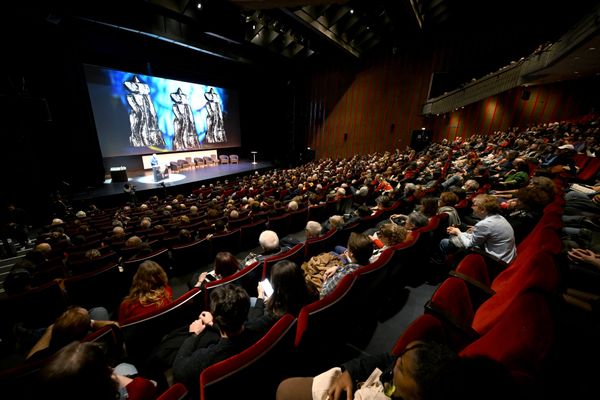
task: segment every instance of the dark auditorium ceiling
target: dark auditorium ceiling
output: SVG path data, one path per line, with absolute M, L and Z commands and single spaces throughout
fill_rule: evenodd
M 511 61 L 530 54 L 540 44 L 555 41 L 598 4 L 587 0 L 571 0 L 567 2 L 552 2 L 537 0 L 507 0 L 490 2 L 477 0 L 245 0 L 105 0 L 101 2 L 47 0 L 38 11 L 45 17 L 45 23 L 58 25 L 67 20 L 75 20 L 82 26 L 86 25 L 137 33 L 176 43 L 201 52 L 237 62 L 258 65 L 275 65 L 283 69 L 297 66 L 320 55 L 339 57 L 341 63 L 364 60 L 373 54 L 389 52 L 396 54 L 407 43 L 457 37 L 463 47 L 473 44 L 489 43 L 490 60 L 473 60 L 464 67 L 471 76 L 480 76 Z M 583 51 L 546 73 L 545 80 L 568 76 L 577 68 L 581 75 L 593 75 L 600 71 L 599 58 Z

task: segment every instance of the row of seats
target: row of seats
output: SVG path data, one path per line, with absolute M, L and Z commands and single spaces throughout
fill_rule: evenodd
M 43 393 L 39 393 L 38 387 L 39 371 L 49 362 L 49 358 L 26 363 L 21 366 L 13 368 L 0 372 L 0 384 L 5 392 L 9 394 L 11 399 L 18 400 L 26 400 L 43 397 Z M 121 329 L 115 325 L 107 325 L 95 331 L 82 340 L 84 342 L 91 342 L 100 344 L 104 351 L 110 364 L 115 365 L 119 363 L 125 356 Z M 186 387 L 180 383 L 176 383 L 157 395 L 156 400 L 181 400 L 187 397 L 188 391 Z
M 459 265 L 456 276 L 450 276 L 435 293 L 422 316 L 418 317 L 401 336 L 391 351 L 398 356 L 410 341 L 428 339 L 446 343 L 459 352 L 461 356 L 487 356 L 505 365 L 522 384 L 532 379 L 551 349 L 554 337 L 551 298 L 556 292 L 559 278 L 558 271 L 553 258 L 561 249 L 557 231 L 560 226 L 560 200 L 546 207 L 543 218 L 519 248 L 520 256 L 507 268 L 496 276 L 492 275 L 483 256 L 473 253 L 464 258 Z M 377 262 L 359 269 L 354 273 L 345 277 L 330 295 L 303 308 L 296 319 L 291 315 L 281 319 L 262 340 L 243 352 L 204 370 L 200 377 L 201 399 L 214 399 L 227 392 L 234 396 L 252 393 L 260 397 L 272 397 L 278 383 L 287 376 L 316 374 L 357 354 L 356 349 L 360 347 L 360 336 L 371 337 L 366 330 L 374 310 L 380 309 L 406 278 L 409 269 L 415 268 L 415 261 L 423 257 L 418 245 L 421 233 L 417 232 L 413 242 L 400 245 L 383 253 Z M 471 283 L 467 284 L 460 276 L 468 277 Z M 425 235 L 436 230 L 423 229 Z M 273 371 L 273 379 L 267 378 Z
M 395 345 L 393 352 L 398 355 L 411 341 L 425 338 L 443 341 L 464 356 L 487 356 L 505 365 L 520 383 L 532 382 L 552 347 L 555 334 L 552 307 L 560 279 L 559 270 L 554 259 L 562 249 L 559 235 L 562 198 L 557 198 L 554 203 L 547 206 L 541 219 L 534 229 L 518 247 L 518 256 L 507 268 L 495 275 L 480 254 L 470 254 L 463 258 L 452 275 L 441 284 L 425 307 L 425 313 L 412 323 Z

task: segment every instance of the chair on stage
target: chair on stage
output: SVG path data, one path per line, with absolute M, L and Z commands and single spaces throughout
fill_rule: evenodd
M 203 157 L 195 157 L 193 158 L 195 166 L 198 167 L 200 166 L 203 167 L 205 166 L 205 161 Z
M 196 165 L 193 159 L 191 158 L 193 157 L 185 157 L 185 160 L 187 164 L 190 168 L 193 167 L 197 166 Z
M 206 156 L 203 157 L 205 164 L 205 165 L 209 166 L 210 165 L 215 165 L 215 161 L 212 157 Z
M 230 154 L 232 155 L 229 155 L 229 162 L 232 164 L 237 164 L 239 163 L 239 159 L 238 155 L 234 154 Z
M 187 166 L 187 168 L 191 168 L 191 164 L 187 161 L 184 159 L 181 159 L 177 160 L 177 162 L 178 165 L 181 170 L 185 169 Z
M 210 156 L 213 161 L 214 166 L 219 164 L 219 159 L 217 155 L 215 154 L 211 154 L 211 156 Z
M 171 172 L 178 172 L 180 168 L 179 164 L 175 161 L 170 161 L 169 164 L 169 166 L 171 170 Z
M 229 157 L 226 155 L 219 155 L 219 158 L 220 164 L 229 164 Z

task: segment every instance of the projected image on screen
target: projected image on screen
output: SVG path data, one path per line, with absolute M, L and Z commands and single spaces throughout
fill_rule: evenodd
M 239 119 L 237 93 L 233 90 L 195 83 L 186 82 L 86 65 L 85 70 L 100 145 L 104 157 L 144 154 L 155 152 L 182 151 L 240 146 Z

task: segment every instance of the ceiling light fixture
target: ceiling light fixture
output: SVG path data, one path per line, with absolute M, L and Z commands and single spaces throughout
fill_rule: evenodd
M 197 1 L 196 6 L 197 9 L 200 10 L 203 8 L 203 4 L 202 1 Z

